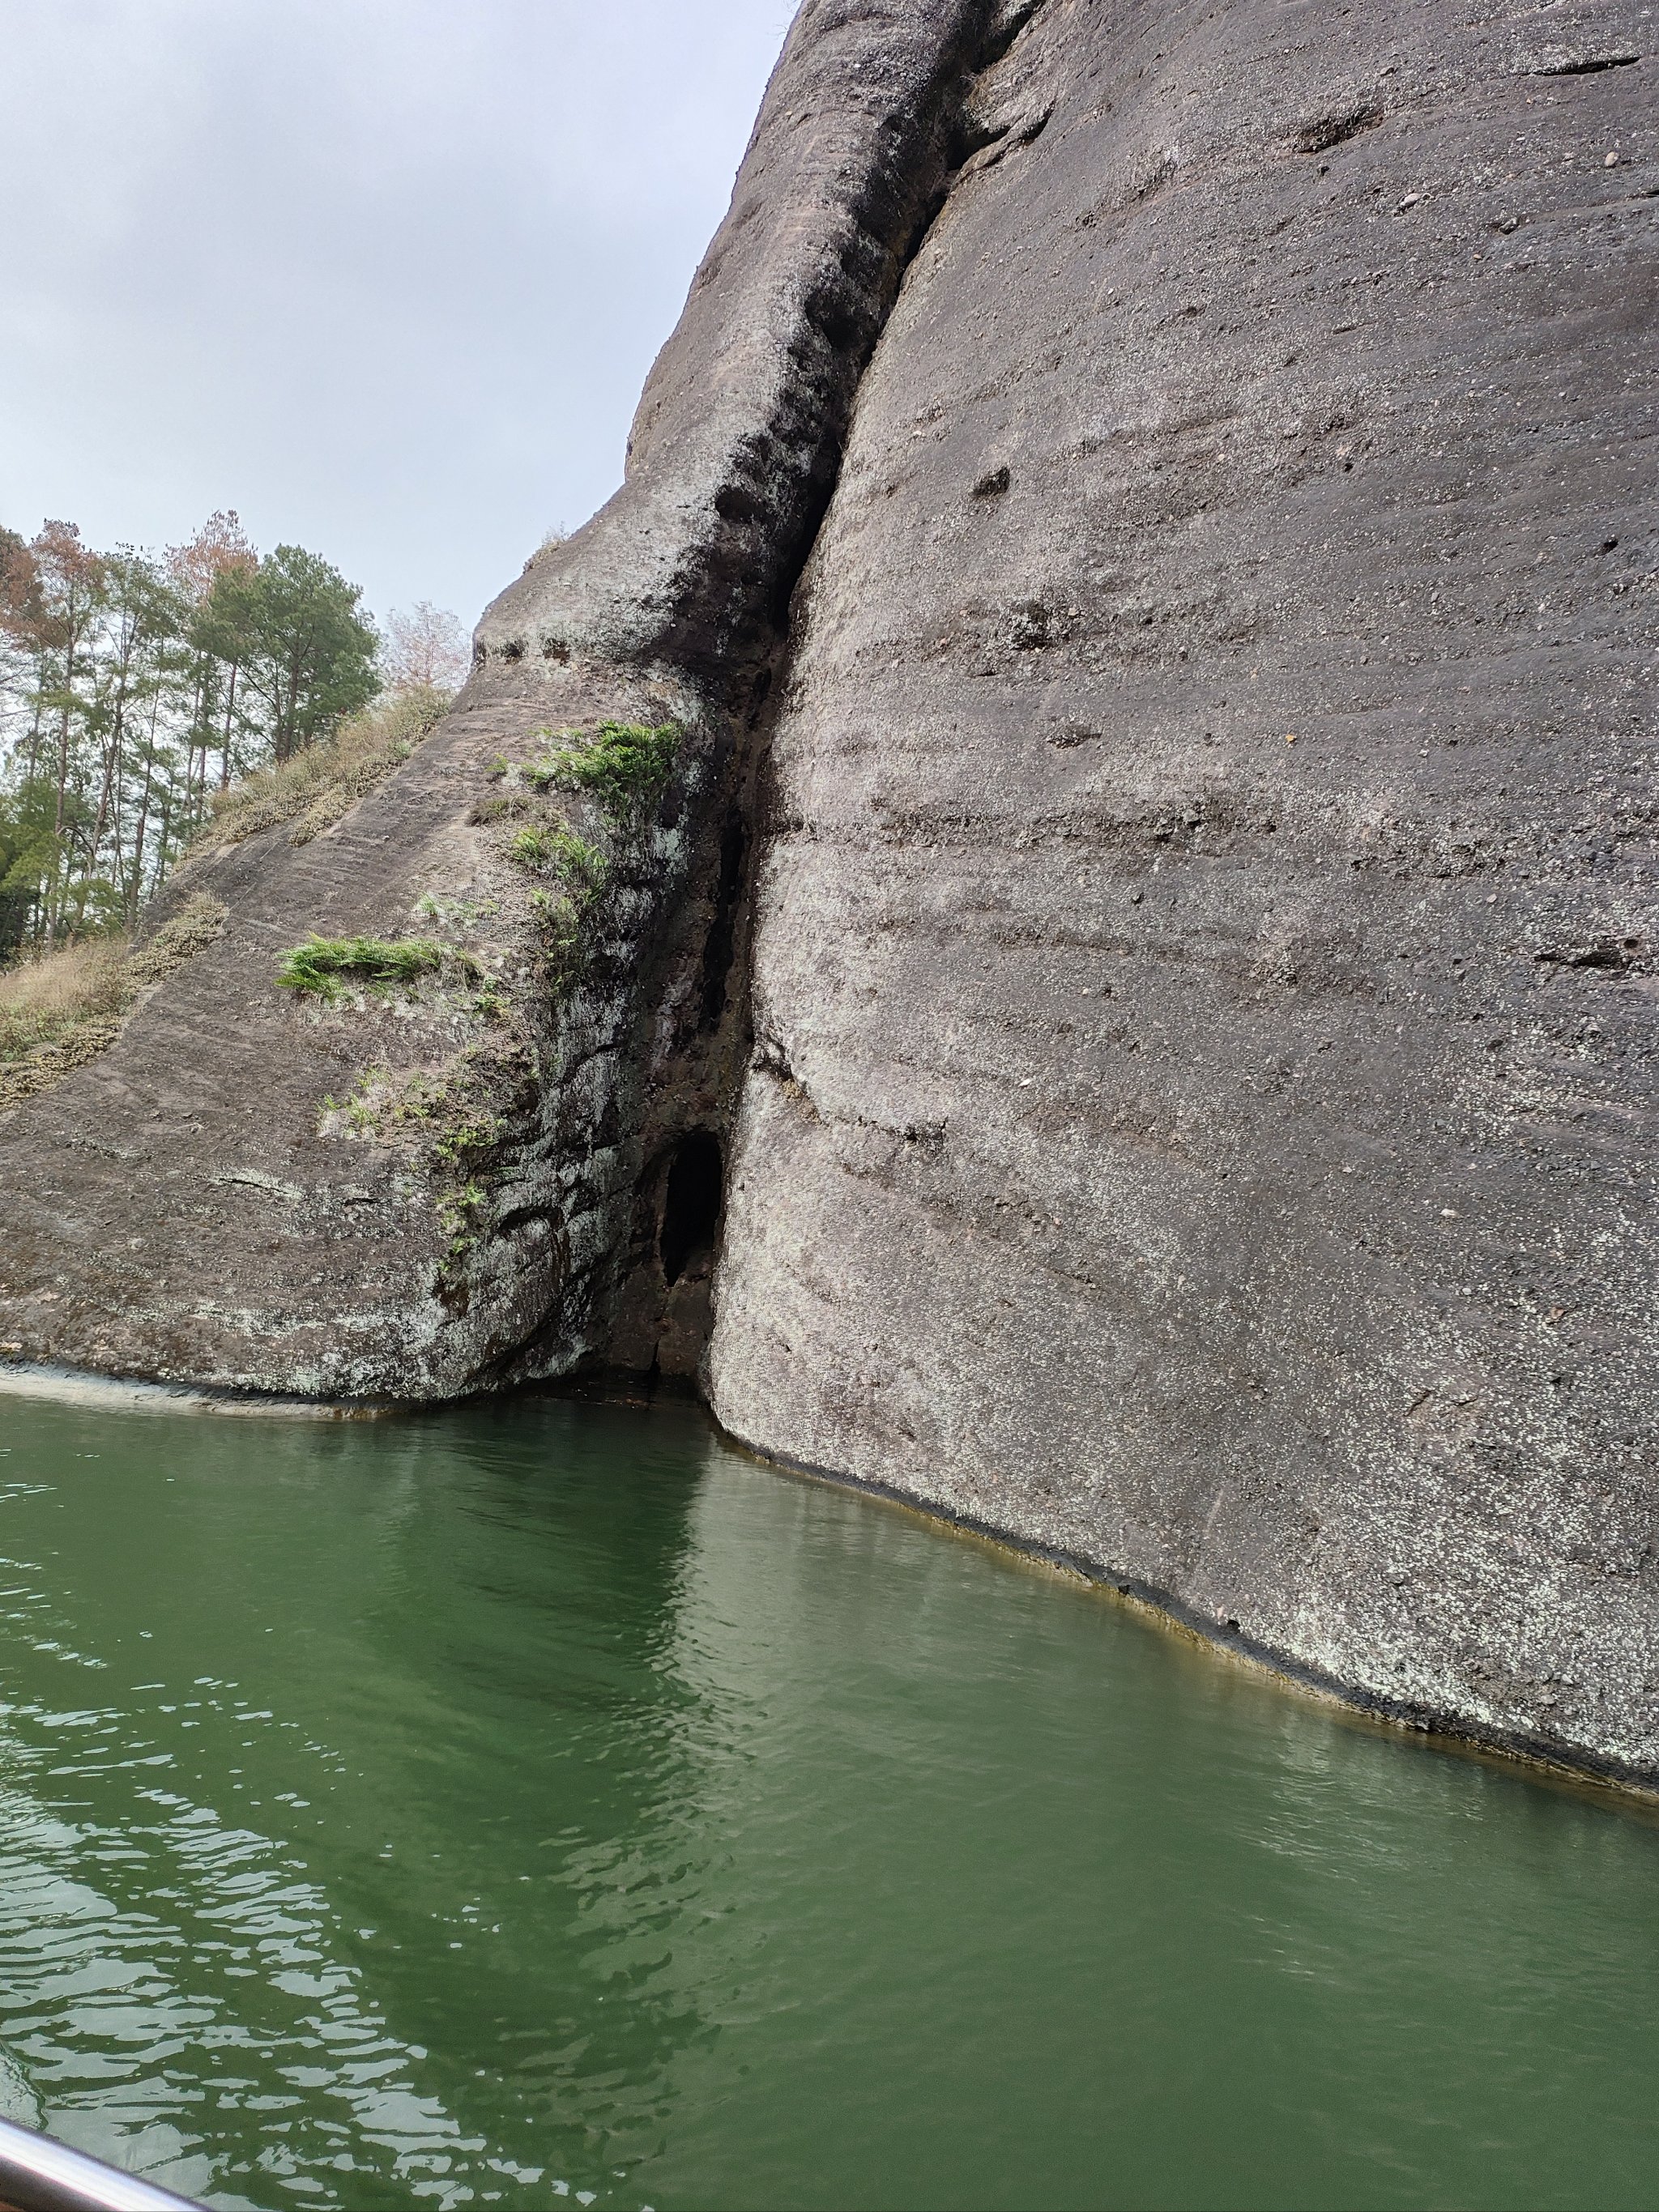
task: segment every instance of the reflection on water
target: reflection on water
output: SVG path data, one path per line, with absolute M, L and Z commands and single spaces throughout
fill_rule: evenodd
M 0 2107 L 221 2205 L 796 2206 L 1649 2203 L 1659 2199 L 1650 2087 L 1659 2054 L 1659 1831 L 1644 1814 L 1362 1729 L 1165 1638 L 1099 1596 L 862 1498 L 780 1478 L 722 1449 L 696 1415 L 538 1402 L 346 1429 L 0 1401 Z
M 594 1954 L 619 1917 L 628 1945 L 675 1890 L 652 1837 L 677 1791 L 676 1684 L 661 1662 L 690 1483 L 704 1440 L 679 1424 L 638 1455 L 634 1493 L 607 1503 L 615 1454 L 576 1439 L 560 1510 L 543 1495 L 544 1446 L 573 1423 L 557 1411 L 495 1443 L 416 1424 L 392 1432 L 238 1427 L 144 1412 L 112 1419 L 26 1407 L 8 1456 L 34 1476 L 0 1491 L 6 1637 L 0 2001 L 10 2110 L 87 2148 L 226 2203 L 542 2202 L 618 2179 L 599 2164 L 618 2109 L 650 2110 L 696 2016 L 614 1987 L 620 1963 Z M 612 1900 L 631 1890 L 641 1912 L 618 1916 Z

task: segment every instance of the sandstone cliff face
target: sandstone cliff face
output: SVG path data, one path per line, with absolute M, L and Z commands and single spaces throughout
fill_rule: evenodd
M 1638 6 L 1372 7 L 816 3 L 793 30 L 724 226 L 642 403 L 625 490 L 487 616 L 462 709 L 386 790 L 299 853 L 275 833 L 204 872 L 231 910 L 225 937 L 155 996 L 106 1059 L 0 1125 L 0 1334 L 33 1357 L 270 1389 L 434 1396 L 599 1363 L 702 1373 L 719 1418 L 763 1451 L 881 1486 L 1077 1559 L 1205 1627 L 1394 1711 L 1634 1776 L 1659 1778 L 1651 1218 L 1655 317 L 1659 178 L 1650 19 Z M 681 724 L 680 766 L 648 833 L 623 851 L 580 981 L 558 982 L 491 803 L 490 759 L 608 717 Z M 270 988 L 271 955 L 307 929 L 400 931 L 428 896 L 507 1007 L 486 1020 L 452 975 L 401 1004 L 307 1012 Z M 496 1125 L 467 1162 L 464 1219 L 441 1145 L 347 1135 L 319 1104 L 372 1066 L 487 1091 Z
M 1656 147 L 1649 63 L 1586 70 L 1642 47 L 1638 11 L 1361 8 L 1095 8 L 1052 0 L 976 96 L 1011 131 L 953 186 L 865 377 L 836 498 L 811 560 L 772 763 L 755 934 L 754 1027 L 711 1364 L 715 1411 L 763 1449 L 880 1481 L 1176 1595 L 1196 1619 L 1405 1707 L 1659 1768 L 1654 1463 L 1652 667 L 1655 650 Z

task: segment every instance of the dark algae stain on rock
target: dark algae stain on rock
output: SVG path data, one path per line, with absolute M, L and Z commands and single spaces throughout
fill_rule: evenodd
M 198 864 L 224 929 L 139 1006 L 98 1058 L 0 1117 L 0 1337 L 27 1358 L 251 1389 L 428 1400 L 607 1368 L 696 1377 L 726 1428 L 765 1454 L 883 1487 L 1079 1563 L 1216 1635 L 1397 1717 L 1650 1783 L 1659 1780 L 1655 1457 L 1652 693 L 1659 548 L 1651 465 L 1659 177 L 1648 16 L 1634 4 L 1457 15 L 1407 6 L 817 4 L 798 16 L 722 225 L 640 405 L 624 487 L 588 527 L 538 558 L 480 624 L 471 682 L 447 722 L 303 845 L 274 824 Z M 313 940 L 445 948 L 395 989 L 280 990 L 276 963 Z M 437 1125 L 403 1109 L 441 1090 Z

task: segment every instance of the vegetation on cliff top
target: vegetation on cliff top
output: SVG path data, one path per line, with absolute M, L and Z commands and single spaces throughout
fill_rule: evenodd
M 32 540 L 0 527 L 0 959 L 103 930 L 131 928 L 211 817 L 210 842 L 244 834 L 276 795 L 267 788 L 241 805 L 222 804 L 238 778 L 271 764 L 281 775 L 385 692 L 447 699 L 465 676 L 466 645 L 455 618 L 424 603 L 379 633 L 361 606 L 360 591 L 319 556 L 290 544 L 260 556 L 228 511 L 214 515 L 187 543 L 160 552 L 128 547 L 94 551 L 71 522 L 48 521 Z M 359 777 L 374 743 L 360 734 L 340 763 L 348 769 L 339 812 L 362 793 Z M 295 786 L 309 807 L 321 796 L 322 778 L 302 772 Z M 308 834 L 338 817 L 324 809 Z
M 377 634 L 359 610 L 359 592 L 319 556 L 289 544 L 261 557 L 228 512 L 214 516 L 187 544 L 159 553 L 127 547 L 98 553 L 70 522 L 49 521 L 32 541 L 0 530 L 0 946 L 57 945 L 91 929 L 133 925 L 144 902 L 159 890 L 209 811 L 211 792 L 265 758 L 286 759 L 327 732 L 380 690 Z
M 220 930 L 224 908 L 199 890 L 136 951 L 132 936 L 142 908 L 184 865 L 275 824 L 291 823 L 295 845 L 328 829 L 389 775 L 437 725 L 466 671 L 466 645 L 455 618 L 424 603 L 377 632 L 353 586 L 320 557 L 292 545 L 260 556 L 231 513 L 218 514 L 187 543 L 159 554 L 125 547 L 104 555 L 84 544 L 75 525 L 49 521 L 31 542 L 0 527 L 0 1108 L 52 1085 L 112 1042 L 138 996 Z M 319 968 L 304 989 L 341 988 Z
M 20 1061 L 45 1046 L 57 1043 L 77 1024 L 119 1014 L 125 1002 L 127 960 L 131 941 L 122 936 L 93 939 L 64 947 L 56 953 L 0 971 L 0 1064 Z
M 191 860 L 283 823 L 294 823 L 290 842 L 301 846 L 339 821 L 356 801 L 379 787 L 439 724 L 451 701 L 449 692 L 423 683 L 385 696 L 342 723 L 332 735 L 280 762 L 258 769 L 213 799 L 210 813 L 189 853 Z

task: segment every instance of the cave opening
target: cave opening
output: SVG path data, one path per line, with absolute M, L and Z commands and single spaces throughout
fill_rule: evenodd
M 659 1248 L 664 1278 L 668 1285 L 675 1284 L 695 1261 L 712 1255 L 720 1218 L 723 1192 L 723 1158 L 718 1139 L 708 1131 L 693 1131 L 682 1140 L 671 1164 L 666 1183 Z

